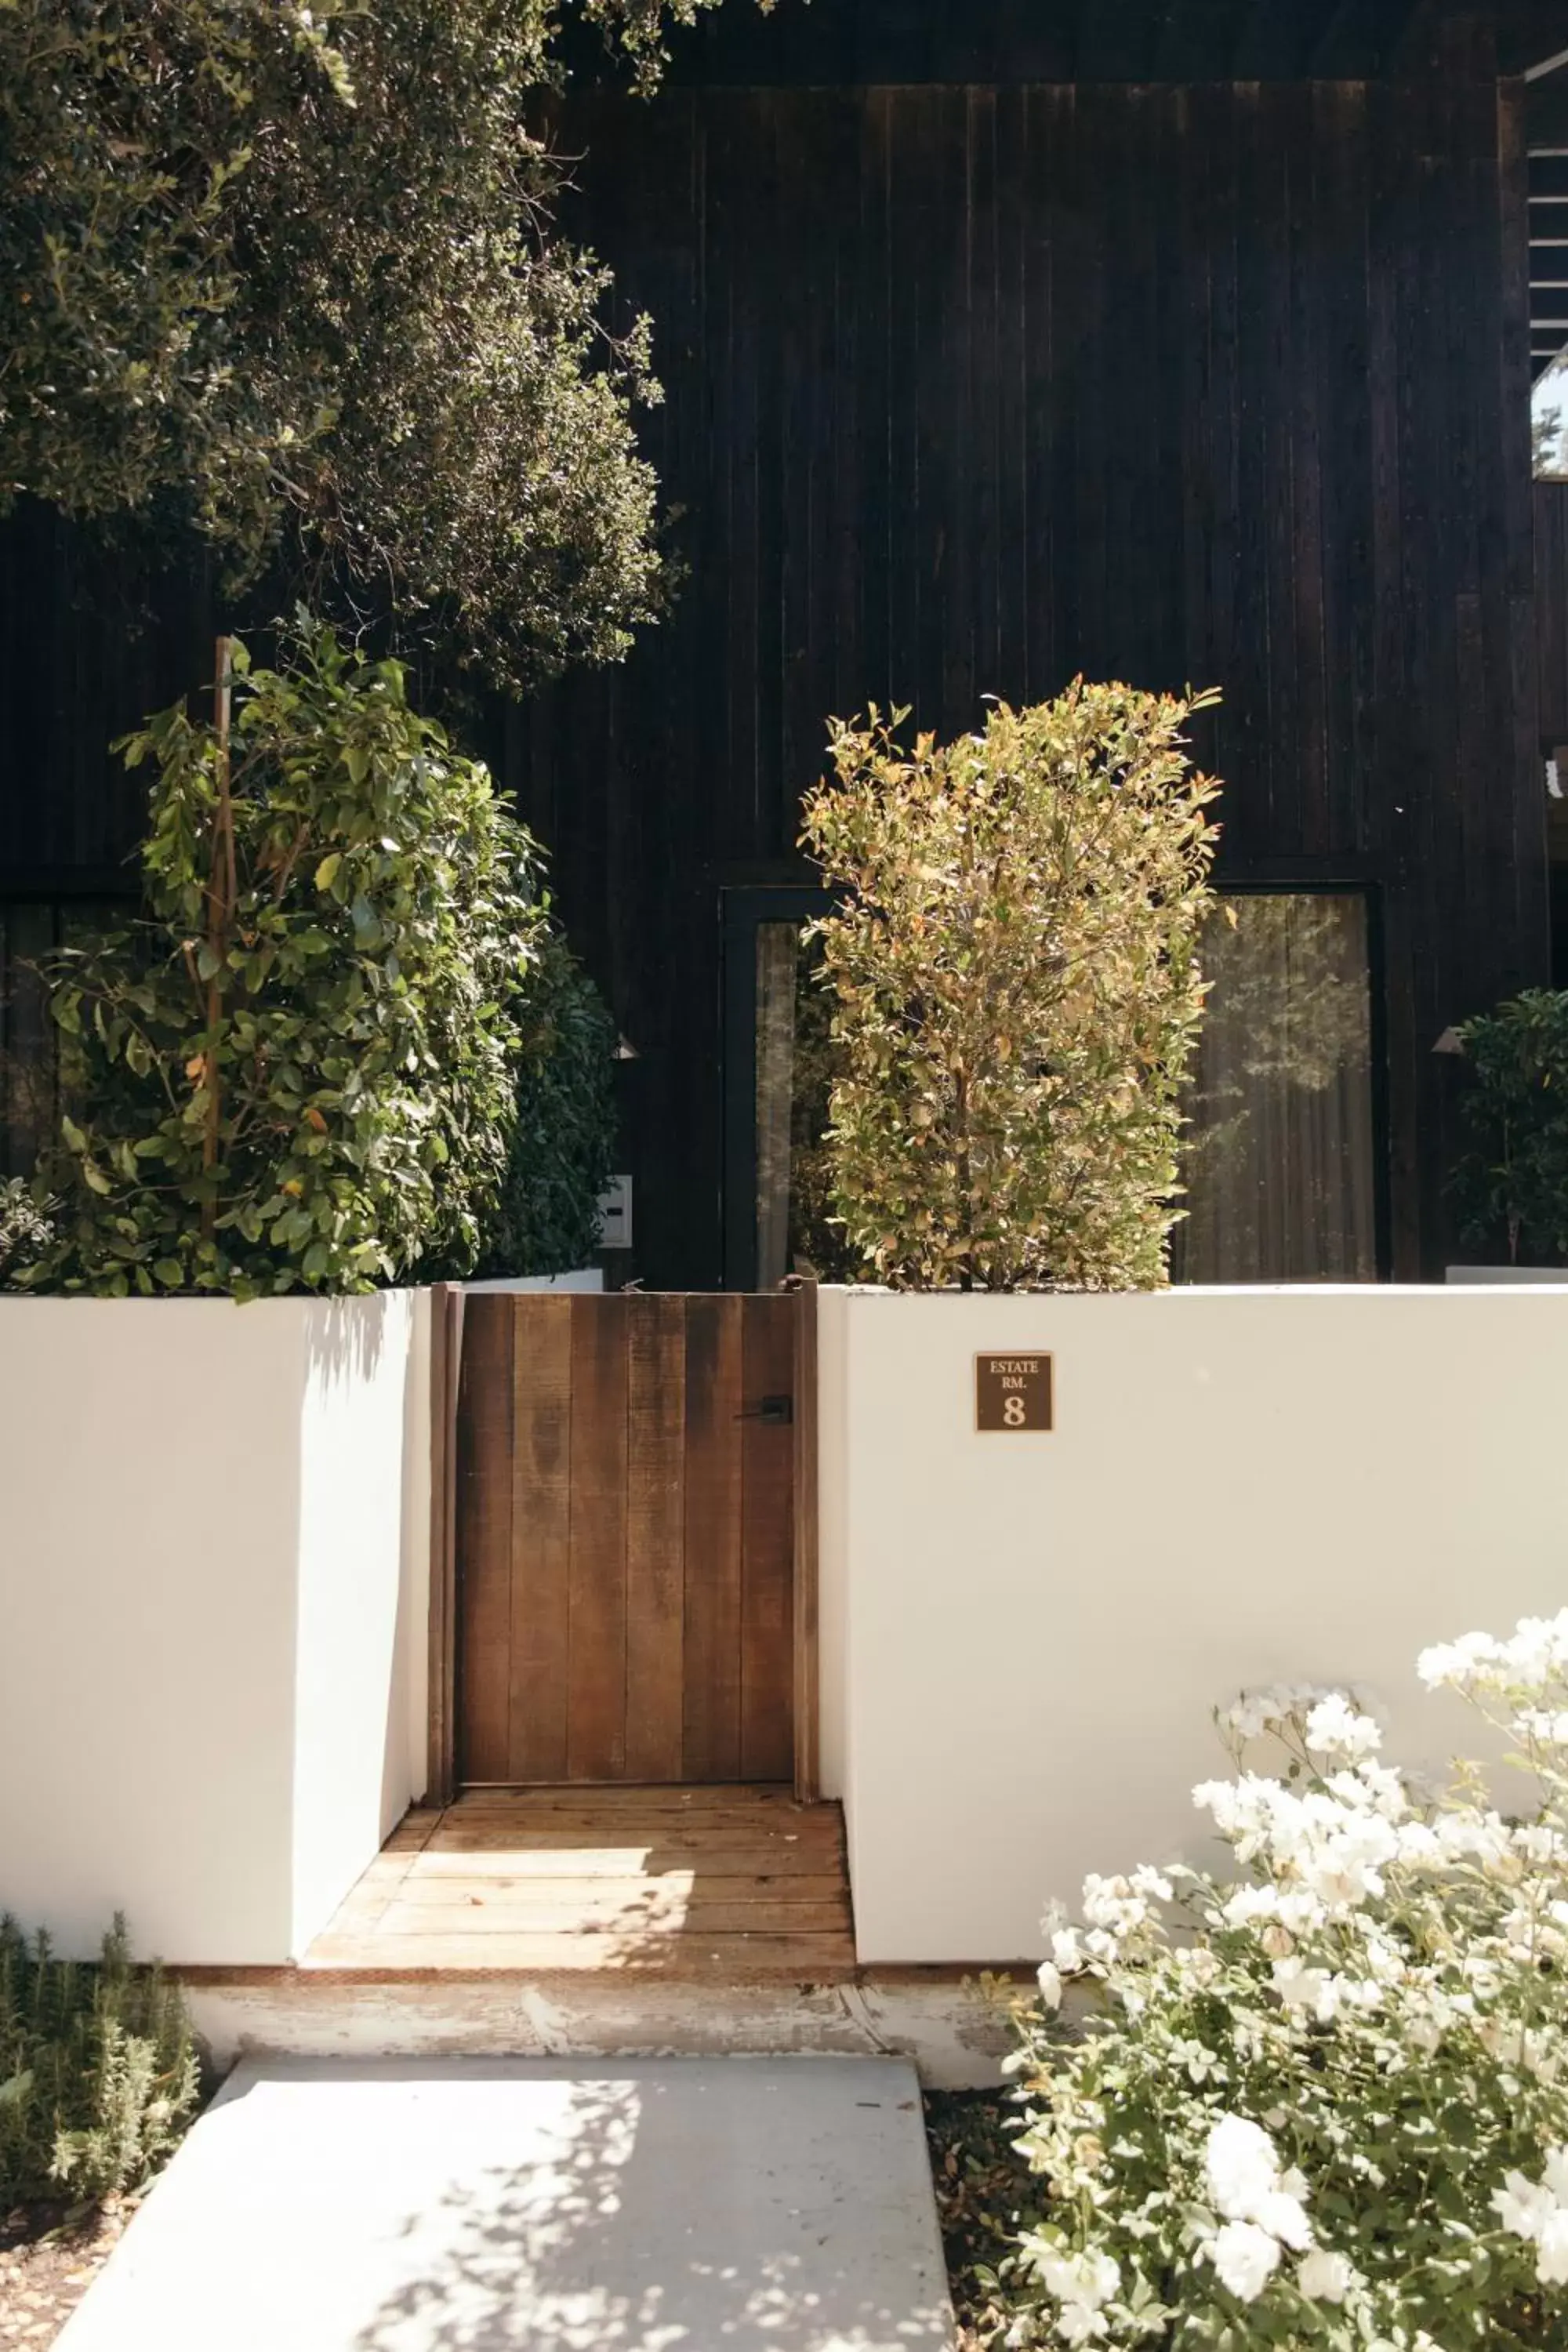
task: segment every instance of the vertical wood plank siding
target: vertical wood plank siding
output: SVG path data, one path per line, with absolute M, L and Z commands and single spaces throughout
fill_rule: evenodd
M 1408 1277 L 1441 1263 L 1451 1071 L 1430 1049 L 1447 1024 L 1547 973 L 1547 890 L 1539 773 L 1524 317 L 1519 298 L 1517 92 L 1494 81 L 1485 40 L 1458 21 L 1419 80 L 1374 83 L 669 92 L 648 107 L 607 93 L 574 103 L 560 135 L 585 161 L 569 223 L 614 265 L 625 309 L 651 308 L 668 405 L 646 424 L 689 574 L 674 614 L 617 676 L 567 682 L 507 738 L 506 778 L 556 845 L 561 898 L 637 1047 L 640 1243 L 658 1280 L 718 1281 L 717 891 L 723 883 L 793 876 L 799 793 L 820 773 L 825 716 L 909 702 L 920 725 L 952 731 L 976 723 L 986 694 L 1034 698 L 1085 671 L 1160 687 L 1217 683 L 1226 698 L 1201 747 L 1226 781 L 1224 869 L 1233 878 L 1363 881 L 1377 899 L 1394 1271 Z M 1568 597 L 1557 588 L 1554 691 L 1568 701 Z M 607 791 L 633 853 L 618 854 L 597 795 Z
M 1226 781 L 1225 866 L 1231 878 L 1363 881 L 1375 898 L 1394 1271 L 1407 1276 L 1441 1264 L 1451 1069 L 1430 1047 L 1444 1026 L 1547 972 L 1547 887 L 1538 738 L 1568 732 L 1568 527 L 1560 494 L 1541 491 L 1542 587 L 1532 577 L 1520 85 L 1497 82 L 1489 31 L 1458 13 L 1383 81 L 724 89 L 673 85 L 650 103 L 606 90 L 573 98 L 555 128 L 582 165 L 563 219 L 616 271 L 618 316 L 650 310 L 666 402 L 641 420 L 683 577 L 673 609 L 619 671 L 580 677 L 489 719 L 489 755 L 552 854 L 559 906 L 641 1058 L 626 1070 L 629 1157 L 638 1182 L 636 1269 L 655 1285 L 701 1289 L 721 1280 L 720 888 L 798 877 L 798 797 L 820 772 L 826 716 L 907 702 L 921 727 L 970 728 L 987 696 L 1043 697 L 1081 671 L 1156 686 L 1218 684 L 1226 698 L 1200 748 Z M 0 593 L 0 873 L 113 864 L 134 840 L 136 787 L 109 781 L 102 741 L 205 668 L 191 589 L 169 590 L 159 627 L 133 643 L 73 604 L 83 557 L 36 514 L 7 526 Z

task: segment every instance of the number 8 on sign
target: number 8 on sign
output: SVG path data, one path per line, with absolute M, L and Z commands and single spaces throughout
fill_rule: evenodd
M 981 1432 L 1020 1433 L 1049 1432 L 1053 1427 L 1053 1361 L 1049 1353 L 984 1354 L 976 1357 L 976 1429 Z

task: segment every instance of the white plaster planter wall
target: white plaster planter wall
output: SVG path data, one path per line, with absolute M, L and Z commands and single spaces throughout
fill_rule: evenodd
M 124 1300 L 0 1297 L 0 1903 L 76 1952 L 90 1952 L 114 1908 L 126 1910 L 137 1948 L 182 1964 L 282 1962 L 300 1955 L 425 1781 L 429 1503 L 428 1295 L 406 1290 L 347 1300 Z
M 925 1297 L 826 1289 L 820 1294 L 821 1655 L 825 1780 L 846 1802 L 858 1955 L 865 1963 L 973 1962 L 1037 1958 L 1043 1901 L 1076 1898 L 1085 1872 L 1213 1853 L 1190 1787 L 1227 1769 L 1209 1714 L 1240 1687 L 1281 1678 L 1368 1684 L 1389 1706 L 1388 1752 L 1437 1767 L 1476 1741 L 1461 1703 L 1421 1694 L 1413 1660 L 1426 1643 L 1568 1604 L 1568 1298 L 1560 1288 L 1181 1290 L 1141 1296 Z M 1051 1434 L 981 1434 L 975 1431 L 973 1358 L 980 1349 L 1054 1354 L 1057 1427 Z

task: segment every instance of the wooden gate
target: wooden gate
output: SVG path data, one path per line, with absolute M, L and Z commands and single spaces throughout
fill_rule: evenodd
M 814 1422 L 815 1343 L 810 1292 L 748 1296 L 470 1294 L 463 1302 L 454 1468 L 455 1775 L 464 1784 L 779 1781 L 808 1782 L 813 1767 L 797 1749 L 795 1685 L 811 1678 L 803 1646 L 815 1631 L 815 1592 L 797 1608 L 796 1586 L 815 1533 L 815 1482 L 801 1475 Z

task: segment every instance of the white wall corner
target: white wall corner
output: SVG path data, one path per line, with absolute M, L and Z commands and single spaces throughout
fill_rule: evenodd
M 406 1459 L 418 1350 L 416 1294 L 405 1290 L 310 1303 L 300 1335 L 306 1363 L 300 1435 L 301 1474 L 298 1563 L 294 1734 L 292 1958 L 300 1958 L 372 1858 L 415 1791 L 411 1745 L 412 1624 L 421 1549 L 409 1518 L 418 1490 Z
M 826 1798 L 845 1799 L 847 1791 L 846 1677 L 849 1463 L 847 1357 L 848 1331 L 845 1292 L 825 1286 L 817 1293 L 818 1561 L 818 1765 L 821 1793 Z
M 434 1293 L 426 1286 L 414 1292 L 405 1419 L 401 1612 L 395 1677 L 402 1696 L 403 1739 L 400 1772 L 396 1742 L 389 1741 L 382 1822 L 384 1840 L 407 1808 L 426 1794 L 428 1775 L 429 1616 L 432 1565 L 432 1404 L 431 1381 Z

